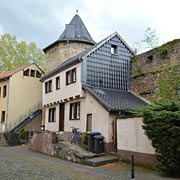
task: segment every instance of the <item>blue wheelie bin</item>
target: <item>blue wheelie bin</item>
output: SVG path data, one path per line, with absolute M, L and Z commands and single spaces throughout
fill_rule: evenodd
M 94 136 L 98 135 L 102 135 L 101 134 L 100 132 L 90 132 L 88 135 L 88 151 L 93 152 L 94 152 Z

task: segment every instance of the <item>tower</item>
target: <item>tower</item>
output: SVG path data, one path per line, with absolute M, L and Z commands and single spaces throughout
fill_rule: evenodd
M 81 18 L 77 13 L 70 22 L 70 23 L 66 25 L 64 30 L 57 40 L 43 49 L 46 55 L 46 72 L 50 71 L 67 60 L 68 59 L 78 54 L 91 46 L 95 44 L 95 42 L 92 38 L 84 24 Z

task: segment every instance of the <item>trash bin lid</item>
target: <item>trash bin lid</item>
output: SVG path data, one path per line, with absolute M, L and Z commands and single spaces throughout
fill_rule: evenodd
M 102 140 L 106 138 L 105 137 L 101 135 L 97 135 L 93 137 L 96 139 Z
M 93 135 L 100 135 L 102 133 L 98 132 L 91 132 L 88 134 Z

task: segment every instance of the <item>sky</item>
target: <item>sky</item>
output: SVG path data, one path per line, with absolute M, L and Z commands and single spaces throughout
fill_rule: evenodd
M 86 27 L 94 40 L 98 42 L 105 38 L 116 31 L 127 43 L 132 49 L 136 48 L 138 52 L 145 51 L 147 46 L 142 41 L 144 38 L 146 28 L 149 27 L 156 32 L 156 36 L 159 37 L 159 45 L 160 45 L 169 41 L 180 38 L 180 25 L 179 21 L 180 13 L 180 0 L 100 0 L 0 0 L 0 34 L 9 33 L 16 36 L 18 40 L 23 40 L 29 42 L 35 42 L 39 48 L 43 48 L 56 41 L 63 31 L 65 27 L 65 24 L 68 24 L 76 13 L 77 10 Z

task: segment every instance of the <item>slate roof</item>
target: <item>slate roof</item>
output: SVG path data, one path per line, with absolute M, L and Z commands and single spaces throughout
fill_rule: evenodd
M 76 14 L 73 18 L 69 24 L 67 24 L 65 29 L 61 35 L 60 36 L 58 40 L 73 40 L 77 41 L 77 40 L 79 41 L 88 42 L 92 44 L 95 44 L 95 42 L 92 38 L 84 24 L 82 20 L 78 14 Z
M 144 106 L 149 104 L 136 96 L 132 93 L 128 91 L 124 91 L 111 89 L 100 88 L 92 87 L 85 85 L 83 85 L 83 88 L 86 90 L 94 97 L 109 111 L 124 111 L 126 112 L 138 106 Z
M 41 81 L 43 81 L 49 78 L 65 69 L 69 66 L 71 66 L 73 64 L 80 62 L 83 57 L 86 56 L 87 56 L 93 52 L 105 43 L 112 38 L 112 37 L 117 35 L 126 46 L 132 53 L 133 55 L 134 53 L 134 52 L 127 44 L 117 32 L 114 32 L 114 33 L 104 39 L 98 43 L 88 48 L 82 52 L 71 58 L 66 61 L 58 66 L 56 68 L 49 72 L 44 75 L 41 79 Z
M 65 30 L 63 32 L 59 37 L 58 40 L 57 40 L 43 49 L 45 51 L 51 46 L 57 43 L 58 42 L 70 41 L 74 41 L 85 42 L 93 45 L 97 43 L 92 39 L 92 38 L 83 22 L 81 18 L 77 13 L 73 18 L 69 24 L 66 24 Z

